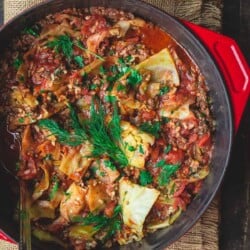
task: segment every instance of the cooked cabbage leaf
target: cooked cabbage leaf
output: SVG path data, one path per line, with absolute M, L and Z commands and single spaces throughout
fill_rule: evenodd
M 122 132 L 121 136 L 122 136 L 124 151 L 129 161 L 129 165 L 139 168 L 144 168 L 145 162 L 148 155 L 150 146 L 154 144 L 155 138 L 153 135 L 144 132 L 136 128 L 136 127 L 125 121 L 122 121 L 121 124 Z M 136 150 L 131 150 L 131 148 L 135 149 Z
M 122 205 L 123 219 L 124 224 L 133 229 L 140 235 L 142 235 L 142 231 L 144 222 L 146 217 L 157 199 L 160 193 L 158 190 L 141 186 L 133 183 L 126 179 L 122 178 L 119 183 L 119 194 L 120 198 L 119 203 Z
M 67 191 L 68 195 L 65 194 L 61 202 L 60 207 L 60 213 L 62 217 L 68 221 L 74 216 L 78 215 L 80 211 L 84 208 L 85 204 L 85 200 L 86 190 L 82 188 L 74 183 L 72 183 L 70 187 L 69 187 Z
M 150 57 L 139 64 L 135 67 L 136 69 L 140 71 L 140 70 L 145 69 L 151 71 L 152 77 L 152 81 L 163 83 L 167 83 L 167 82 L 171 83 L 175 86 L 178 86 L 180 83 L 180 81 L 177 70 L 172 57 L 168 49 L 166 48 L 165 48 L 158 53 Z

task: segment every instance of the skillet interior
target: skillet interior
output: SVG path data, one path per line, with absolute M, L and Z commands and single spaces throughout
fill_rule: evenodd
M 122 247 L 116 247 L 116 249 L 160 249 L 165 246 L 169 245 L 175 241 L 191 228 L 208 206 L 210 202 L 213 198 L 221 182 L 227 166 L 230 154 L 233 134 L 231 109 L 229 100 L 223 79 L 215 63 L 209 53 L 195 36 L 177 20 L 169 15 L 154 7 L 137 0 L 125 0 L 121 1 L 113 0 L 93 0 L 89 1 L 77 0 L 66 1 L 60 0 L 46 2 L 21 14 L 0 29 L 0 39 L 1 43 L 0 52 L 8 45 L 11 38 L 16 35 L 28 24 L 33 23 L 49 14 L 71 7 L 79 7 L 84 8 L 92 6 L 100 6 L 116 8 L 131 12 L 140 17 L 148 21 L 155 23 L 169 33 L 189 54 L 199 67 L 206 80 L 206 84 L 209 86 L 210 92 L 209 94 L 213 101 L 212 113 L 216 121 L 216 131 L 214 137 L 215 144 L 213 152 L 211 173 L 205 181 L 202 189 L 189 206 L 188 208 L 171 227 L 155 232 L 144 239 L 140 244 L 135 243 Z M 13 221 L 13 212 L 15 205 L 15 196 L 10 187 L 18 183 L 12 183 L 5 176 L 1 174 L 0 179 L 0 186 L 2 202 L 0 213 L 1 227 L 18 241 L 18 226 Z M 35 241 L 34 245 L 34 249 L 57 249 L 53 246 L 49 246 Z M 0 157 L 4 153 L 0 146 Z M 2 149 L 4 146 L 1 139 Z

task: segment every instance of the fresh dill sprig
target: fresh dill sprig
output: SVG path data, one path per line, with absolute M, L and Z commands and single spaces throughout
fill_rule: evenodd
M 148 122 L 142 123 L 139 127 L 139 129 L 145 132 L 153 135 L 157 138 L 159 137 L 159 135 L 161 127 L 161 123 L 157 121 L 155 122 L 150 123 Z
M 107 233 L 104 239 L 104 241 L 105 241 L 112 237 L 116 232 L 121 230 L 122 223 L 120 219 L 120 218 L 119 214 L 120 215 L 122 211 L 122 209 L 120 205 L 117 205 L 114 210 L 114 214 L 113 215 L 110 219 L 109 221 L 109 225 Z
M 83 225 L 93 225 L 95 230 L 99 231 L 97 230 L 103 229 L 106 233 L 106 234 L 103 240 L 104 241 L 108 240 L 111 236 L 121 229 L 121 218 L 120 220 L 121 206 L 117 205 L 114 210 L 113 216 L 110 218 L 103 215 L 94 215 L 93 213 L 89 213 L 86 217 L 82 217 L 78 216 L 73 217 L 71 221 L 75 223 L 80 223 Z
M 83 140 L 87 140 L 87 134 L 84 127 L 82 126 L 80 122 L 77 114 L 75 110 L 71 104 L 69 104 L 68 107 L 70 111 L 71 125 L 74 130 L 74 133 L 78 136 L 82 137 Z
M 82 144 L 85 139 L 86 138 L 80 135 L 70 133 L 61 127 L 59 126 L 57 122 L 51 119 L 50 119 L 39 120 L 38 124 L 40 127 L 48 129 L 51 133 L 53 135 L 55 135 L 60 143 L 71 146 L 77 146 L 81 144 Z
M 102 155 L 106 154 L 115 162 L 120 164 L 120 166 L 126 166 L 128 163 L 127 157 L 118 145 L 121 139 L 120 117 L 118 113 L 118 109 L 116 104 L 114 104 L 114 110 L 112 118 L 108 125 L 105 124 L 105 116 L 106 116 L 104 108 L 99 104 L 97 110 L 92 100 L 90 111 L 90 116 L 89 120 L 85 121 L 84 127 L 80 122 L 76 112 L 73 107 L 69 103 L 68 107 L 70 111 L 71 127 L 72 125 L 73 130 L 71 133 L 59 126 L 57 122 L 51 119 L 40 120 L 38 124 L 41 127 L 48 129 L 52 135 L 55 135 L 60 143 L 71 146 L 77 146 L 81 144 L 88 139 L 92 143 L 94 147 L 92 153 L 93 157 L 98 157 Z M 89 130 L 87 135 L 86 128 Z
M 105 112 L 103 108 L 99 103 L 98 108 L 95 108 L 94 102 L 92 101 L 90 112 L 90 120 L 88 121 L 89 131 L 94 148 L 92 152 L 93 156 L 96 157 L 106 154 L 113 160 L 118 163 L 122 166 L 127 166 L 128 162 L 127 158 L 123 151 L 118 146 L 115 141 L 120 138 L 120 124 L 118 124 L 119 121 L 118 114 L 112 117 L 111 125 L 107 126 L 105 124 Z
M 104 163 L 105 167 L 109 168 L 114 171 L 115 169 L 116 171 L 116 167 L 111 161 L 107 160 L 104 160 Z
M 121 130 L 120 121 L 120 117 L 118 113 L 118 108 L 116 103 L 113 103 L 113 115 L 111 120 L 108 126 L 108 127 L 110 131 L 111 137 L 112 135 L 113 140 L 119 142 L 121 139 Z
M 98 230 L 103 227 L 107 226 L 109 220 L 108 219 L 108 218 L 102 215 L 97 215 L 90 213 L 85 217 L 81 217 L 77 216 L 72 218 L 72 222 L 77 223 L 81 223 L 83 225 L 94 225 L 95 229 Z

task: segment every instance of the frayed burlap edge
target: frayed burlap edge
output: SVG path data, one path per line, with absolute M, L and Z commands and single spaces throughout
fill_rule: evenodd
M 210 0 L 142 0 L 154 5 L 163 10 L 177 17 L 188 20 L 192 22 L 196 23 L 214 30 L 219 31 L 221 30 L 221 22 L 222 16 L 221 12 L 222 6 L 222 0 L 216 0 L 218 1 Z M 43 1 L 41 0 L 4 0 L 4 19 L 6 23 L 9 19 L 28 7 L 35 5 Z
M 222 5 L 222 0 L 142 0 L 156 6 L 161 9 L 162 9 L 170 14 L 182 19 L 187 20 L 211 29 L 217 31 L 221 30 L 222 11 L 221 13 Z
M 220 220 L 219 205 L 219 194 L 210 205 L 206 211 L 203 215 L 193 227 L 182 237 L 178 241 L 165 249 L 167 250 L 182 250 L 186 249 L 191 250 L 219 250 L 219 224 Z
M 44 0 L 4 0 L 4 19 L 5 23 L 7 21 L 19 13 L 27 8 L 37 4 L 43 1 Z
M 2 240 L 0 240 L 0 249 L 3 250 L 18 250 L 18 246 L 16 244 L 10 243 L 6 241 Z

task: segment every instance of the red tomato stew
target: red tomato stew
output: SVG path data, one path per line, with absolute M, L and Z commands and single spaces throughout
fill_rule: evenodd
M 116 243 L 126 244 L 135 240 L 140 240 L 149 233 L 171 225 L 185 209 L 199 191 L 203 181 L 209 173 L 212 148 L 212 135 L 214 128 L 214 122 L 211 116 L 208 89 L 198 67 L 179 44 L 167 33 L 154 25 L 136 17 L 132 14 L 113 9 L 93 8 L 89 11 L 84 9 L 69 9 L 49 16 L 29 27 L 25 28 L 0 60 L 1 95 L 0 110 L 7 118 L 8 131 L 19 133 L 21 146 L 19 157 L 17 176 L 26 181 L 30 192 L 30 207 L 29 212 L 34 236 L 45 241 L 52 241 L 66 248 L 81 249 L 98 248 L 99 244 L 109 247 Z

